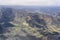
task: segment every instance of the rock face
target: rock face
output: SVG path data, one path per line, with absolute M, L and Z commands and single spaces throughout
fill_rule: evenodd
M 4 7 L 0 9 L 1 10 L 0 13 L 0 32 L 1 36 L 0 34 L 0 40 L 60 40 L 60 35 L 59 37 L 60 33 L 60 25 L 59 27 L 60 23 L 60 19 L 57 15 L 57 17 L 53 17 L 53 16 L 42 13 L 38 12 L 33 11 L 35 12 L 30 11 L 32 12 L 20 9 L 10 8 L 8 8 Z

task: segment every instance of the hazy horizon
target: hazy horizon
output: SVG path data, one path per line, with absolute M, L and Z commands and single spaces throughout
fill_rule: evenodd
M 0 5 L 18 5 L 31 6 L 60 6 L 60 0 L 0 0 Z

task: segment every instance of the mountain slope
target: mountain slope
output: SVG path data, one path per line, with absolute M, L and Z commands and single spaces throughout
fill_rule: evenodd
M 11 8 L 7 7 L 9 8 L 5 7 L 2 7 L 0 10 L 1 10 L 0 13 L 0 33 L 1 35 L 0 36 L 3 36 L 1 37 L 0 38 L 2 40 L 58 40 L 60 36 L 60 17 L 59 19 L 60 16 L 59 16 L 55 14 L 57 16 L 50 16 L 53 14 L 49 15 L 46 13 L 46 14 L 43 12 L 41 12 L 37 10 L 37 13 L 36 10 L 32 11 L 24 9 L 19 9 Z M 53 37 L 52 39 L 50 38 Z

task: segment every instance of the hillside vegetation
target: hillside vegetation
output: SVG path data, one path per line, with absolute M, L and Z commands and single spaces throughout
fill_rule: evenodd
M 36 11 L 38 12 L 34 11 L 31 11 L 23 9 L 18 9 L 10 8 L 2 7 L 0 10 L 0 35 L 1 33 L 0 38 L 2 40 L 60 40 L 60 17 L 59 19 L 60 16 L 54 16 L 56 17 L 49 15 L 43 13 L 45 12 L 40 12 Z M 1 36 L 2 36 L 2 37 L 1 38 Z

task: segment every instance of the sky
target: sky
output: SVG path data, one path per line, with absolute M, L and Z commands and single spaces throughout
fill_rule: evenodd
M 29 5 L 36 6 L 60 6 L 60 0 L 0 0 L 0 5 L 26 5 L 31 6 Z

